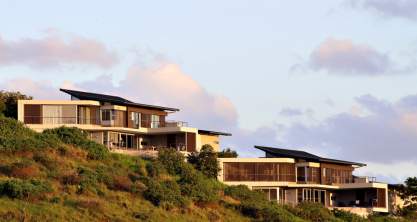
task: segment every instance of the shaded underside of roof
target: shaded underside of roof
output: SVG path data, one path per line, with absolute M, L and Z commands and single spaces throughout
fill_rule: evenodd
M 347 165 L 366 166 L 366 164 L 362 163 L 347 161 L 335 159 L 325 158 L 303 151 L 286 149 L 272 147 L 260 146 L 255 146 L 255 148 L 259 149 L 273 156 L 279 157 L 290 158 L 303 159 L 307 161 L 312 161 L 326 163 L 330 163 Z
M 232 136 L 232 134 L 231 133 L 221 132 L 216 131 L 204 130 L 198 130 L 198 133 L 201 134 L 215 135 L 228 136 Z
M 137 103 L 131 101 L 117 96 L 108 95 L 95 93 L 79 91 L 74 90 L 64 89 L 61 88 L 60 91 L 64 92 L 68 94 L 81 100 L 93 100 L 103 102 L 108 102 L 117 105 L 123 105 L 136 107 L 147 108 L 166 111 L 179 111 L 179 109 L 175 108 L 174 108 L 152 105 Z

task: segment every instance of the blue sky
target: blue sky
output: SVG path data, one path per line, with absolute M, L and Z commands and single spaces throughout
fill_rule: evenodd
M 402 170 L 406 164 L 412 173 L 417 167 L 417 151 L 412 149 L 417 141 L 417 125 L 414 121 L 414 98 L 416 94 L 417 24 L 417 4 L 410 0 L 363 0 L 281 1 L 125 1 L 121 2 L 85 1 L 58 2 L 54 1 L 0 1 L 0 87 L 9 90 L 19 90 L 40 97 L 55 97 L 53 91 L 62 85 L 87 90 L 116 93 L 145 102 L 180 106 L 186 114 L 178 116 L 187 120 L 188 114 L 194 125 L 220 130 L 230 130 L 236 136 L 226 139 L 226 145 L 239 150 L 242 155 L 253 156 L 260 155 L 250 147 L 255 144 L 305 148 L 310 151 L 339 158 L 348 157 L 371 163 L 367 172 L 397 181 L 410 174 Z M 378 170 L 391 154 L 388 149 L 397 149 L 408 154 L 395 156 L 390 162 L 398 166 L 396 171 Z M 132 88 L 124 89 L 120 85 L 130 83 Z M 165 93 L 168 88 L 182 93 Z M 372 156 L 367 151 L 379 151 Z M 188 87 L 183 83 L 191 83 L 192 87 Z M 53 41 L 54 49 L 48 48 Z M 357 127 L 364 131 L 359 134 Z M 203 114 L 195 115 L 196 110 Z M 344 126 L 353 126 L 350 130 Z

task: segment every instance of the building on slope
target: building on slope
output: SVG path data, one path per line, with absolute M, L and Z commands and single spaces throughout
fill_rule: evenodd
M 360 163 L 320 157 L 310 153 L 302 151 L 260 146 L 254 147 L 265 152 L 265 158 L 219 158 L 220 166 L 221 170 L 218 176 L 219 180 L 228 185 L 238 185 L 243 184 L 254 190 L 262 190 L 269 200 L 285 204 L 295 205 L 302 202 L 315 202 L 320 203 L 329 208 L 337 208 L 353 212 L 364 216 L 374 212 L 388 212 L 388 185 L 385 183 L 376 182 L 375 178 L 369 177 L 359 177 L 353 175 L 355 169 L 367 165 Z
M 61 91 L 70 95 L 72 100 L 18 100 L 18 120 L 24 123 L 30 128 L 40 132 L 46 129 L 59 127 L 61 126 L 76 127 L 88 132 L 89 137 L 93 140 L 108 147 L 111 151 L 121 153 L 136 155 L 155 155 L 158 149 L 163 148 L 172 148 L 185 153 L 199 151 L 202 145 L 209 144 L 213 147 L 215 151 L 219 151 L 220 147 L 220 136 L 229 136 L 232 134 L 207 130 L 203 130 L 188 126 L 187 122 L 167 120 L 170 114 L 178 111 L 180 109 L 160 106 L 137 103 L 117 96 L 108 95 L 65 89 L 60 89 Z

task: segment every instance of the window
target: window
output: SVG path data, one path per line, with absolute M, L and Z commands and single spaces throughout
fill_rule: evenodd
M 156 115 L 151 115 L 151 128 L 159 128 L 160 126 L 160 116 Z
M 114 120 L 115 115 L 114 110 L 101 110 L 101 113 L 102 121 L 107 121 Z
M 134 128 L 140 128 L 141 116 L 141 114 L 137 112 L 133 112 L 131 113 L 131 117 L 132 123 Z

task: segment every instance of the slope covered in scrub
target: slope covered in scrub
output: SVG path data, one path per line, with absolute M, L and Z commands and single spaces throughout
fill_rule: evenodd
M 280 205 L 267 201 L 262 194 L 241 186 L 228 187 L 214 179 L 207 177 L 184 160 L 184 156 L 172 150 L 161 150 L 157 159 L 147 159 L 109 153 L 106 147 L 89 140 L 82 130 L 63 127 L 36 133 L 13 119 L 0 117 L 0 221 L 231 221 L 235 222 L 246 221 L 369 221 L 344 212 L 332 212 L 318 205 L 305 204 L 295 208 Z

